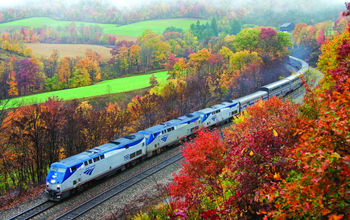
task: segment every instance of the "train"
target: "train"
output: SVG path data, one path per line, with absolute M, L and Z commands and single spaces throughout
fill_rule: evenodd
M 302 86 L 301 77 L 309 67 L 307 63 L 297 58 L 289 56 L 290 63 L 299 69 L 296 73 L 273 83 L 263 86 L 253 93 L 237 99 L 223 102 L 214 106 L 193 112 L 169 121 L 154 126 L 123 137 L 72 156 L 51 164 L 46 179 L 46 186 L 45 193 L 48 199 L 54 201 L 60 201 L 70 196 L 75 191 L 88 185 L 88 183 L 114 173 L 119 170 L 123 170 L 128 166 L 135 163 L 139 160 L 160 153 L 165 147 L 170 146 L 179 142 L 194 134 L 196 130 L 202 127 L 211 127 L 222 123 L 227 122 L 244 111 L 247 107 L 252 105 L 260 100 L 266 100 L 273 96 L 284 96 L 288 94 Z

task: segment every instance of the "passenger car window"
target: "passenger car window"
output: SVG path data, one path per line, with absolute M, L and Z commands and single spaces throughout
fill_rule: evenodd
M 90 158 L 89 163 L 90 164 L 92 164 L 92 160 Z
M 84 165 L 87 166 L 88 164 L 87 160 L 86 162 L 85 160 Z

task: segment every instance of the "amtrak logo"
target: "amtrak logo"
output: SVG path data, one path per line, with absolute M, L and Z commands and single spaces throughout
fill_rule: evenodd
M 91 175 L 94 169 L 95 169 L 95 165 L 92 166 L 87 168 L 84 172 L 84 174 L 89 175 Z
M 128 161 L 130 159 L 130 155 L 128 154 L 124 156 L 124 161 Z
M 163 136 L 161 139 L 163 142 L 166 142 L 168 137 L 168 135 Z

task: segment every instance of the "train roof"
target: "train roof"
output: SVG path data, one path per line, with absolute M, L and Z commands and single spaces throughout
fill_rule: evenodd
M 298 78 L 300 78 L 301 75 L 303 75 L 302 71 L 298 71 L 289 76 L 284 79 L 286 79 L 292 81 Z
M 201 115 L 197 112 L 192 112 L 194 113 L 190 113 L 183 116 L 178 117 L 177 119 L 181 121 L 182 122 L 186 122 L 194 120 L 199 118 L 200 116 Z
M 216 104 L 216 105 L 209 107 L 215 109 L 217 109 L 215 110 L 225 108 L 226 106 L 220 103 L 221 104 Z
M 139 131 L 140 133 L 149 134 L 153 134 L 159 132 L 160 132 L 168 127 L 170 127 L 164 124 L 159 124 L 154 126 L 153 126 L 141 131 Z
M 238 103 L 238 101 L 236 100 L 227 100 L 229 101 L 225 101 L 220 104 L 224 105 L 226 107 L 233 107 L 237 105 Z
M 245 103 L 257 98 L 266 96 L 267 94 L 267 92 L 263 91 L 257 91 L 257 92 L 241 97 L 236 100 L 241 103 Z
M 181 124 L 186 123 L 189 121 L 193 121 L 197 120 L 200 116 L 200 114 L 196 112 L 194 112 L 177 118 L 151 127 L 141 131 L 138 131 L 142 134 L 152 134 L 160 132 L 168 128 L 176 126 Z
M 127 145 L 132 146 L 142 141 L 144 137 L 142 134 L 137 133 L 133 133 L 124 137 L 110 141 L 110 142 L 99 146 L 80 153 L 64 159 L 58 162 L 52 164 L 53 166 L 57 165 L 60 167 L 64 166 L 68 168 L 81 163 L 90 159 L 95 158 L 95 157 L 106 153 L 114 150 L 123 148 Z
M 282 86 L 291 82 L 287 79 L 283 79 L 281 80 L 280 80 L 276 82 L 271 83 L 267 85 L 262 86 L 260 89 L 273 89 L 277 87 Z
M 217 109 L 209 107 L 210 108 L 206 108 L 198 111 L 195 113 L 204 114 L 211 113 L 217 110 Z

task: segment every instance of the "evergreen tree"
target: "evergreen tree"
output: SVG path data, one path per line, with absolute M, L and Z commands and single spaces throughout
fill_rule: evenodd
M 242 30 L 240 29 L 242 29 L 240 20 L 236 19 L 234 19 L 231 23 L 230 27 L 231 26 L 230 34 L 236 35 L 237 34 Z
M 214 36 L 218 36 L 218 30 L 216 18 L 213 18 L 211 22 L 211 31 Z

